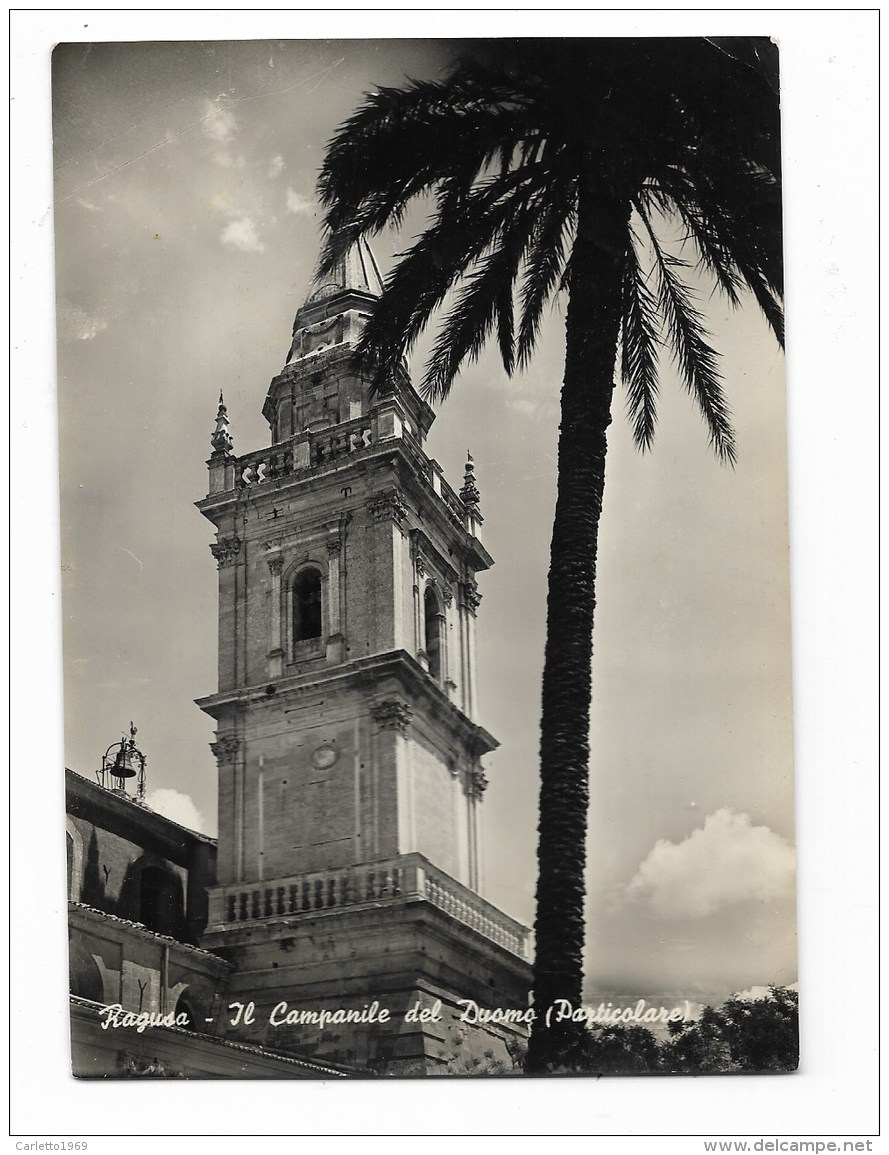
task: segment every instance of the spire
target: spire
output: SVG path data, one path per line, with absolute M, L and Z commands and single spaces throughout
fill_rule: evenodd
M 383 284 L 381 275 L 372 252 L 367 242 L 361 239 L 339 258 L 333 269 L 320 280 L 315 281 L 306 300 L 306 304 L 317 302 L 339 293 L 352 291 L 379 297 L 383 291 Z
M 467 452 L 467 460 L 464 475 L 463 485 L 460 491 L 460 497 L 464 504 L 477 513 L 480 501 L 480 493 L 477 487 L 474 471 L 474 460 L 471 453 Z
M 216 427 L 214 432 L 211 436 L 211 444 L 213 448 L 213 456 L 229 456 L 233 449 L 233 439 L 228 431 L 229 421 L 222 391 L 220 391 L 219 402 L 216 420 Z
M 316 275 L 305 300 L 298 310 L 294 319 L 291 345 L 284 363 L 289 364 L 296 355 L 304 355 L 328 344 L 354 343 L 358 336 L 355 319 L 368 312 L 372 300 L 383 293 L 383 281 L 375 259 L 366 241 L 360 240 L 338 258 L 331 270 L 322 276 Z M 349 315 L 354 319 L 333 339 L 319 328 L 330 318 Z

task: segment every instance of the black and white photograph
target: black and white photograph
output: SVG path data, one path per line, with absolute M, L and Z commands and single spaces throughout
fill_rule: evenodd
M 68 994 L 68 1071 L 78 1085 L 226 1081 L 475 1087 L 568 1082 L 603 1095 L 631 1080 L 641 1111 L 669 1086 L 793 1084 L 806 1076 L 797 922 L 797 820 L 786 367 L 783 52 L 764 15 L 761 35 L 599 35 L 585 24 L 569 35 L 396 35 L 243 36 L 95 38 L 60 39 L 51 51 L 52 170 Z
M 793 1071 L 798 1061 L 783 333 L 778 48 L 766 38 L 580 39 L 60 44 L 53 56 L 73 1073 L 85 1077 L 314 1077 Z

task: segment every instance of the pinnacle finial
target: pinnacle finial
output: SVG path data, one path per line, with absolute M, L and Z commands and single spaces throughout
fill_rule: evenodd
M 233 449 L 233 441 L 231 435 L 228 431 L 229 421 L 222 391 L 220 392 L 215 431 L 211 436 L 211 443 L 215 456 L 229 456 Z
M 475 508 L 477 511 L 480 501 L 480 493 L 477 486 L 474 470 L 474 460 L 471 453 L 467 452 L 467 460 L 464 475 L 463 485 L 460 491 L 460 498 L 466 506 Z

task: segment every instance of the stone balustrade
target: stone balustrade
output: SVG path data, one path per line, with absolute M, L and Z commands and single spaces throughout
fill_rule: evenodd
M 451 513 L 464 527 L 467 519 L 466 509 L 463 503 L 457 494 L 445 480 L 443 476 L 439 474 L 439 485 L 435 487 L 447 507 Z
M 267 448 L 239 456 L 221 456 L 211 462 L 211 493 L 250 489 L 287 476 L 305 474 L 321 469 L 373 448 L 384 440 L 401 440 L 416 459 L 420 469 L 453 518 L 470 533 L 481 540 L 481 516 L 470 510 L 445 480 L 440 465 L 427 457 L 419 441 L 399 421 L 391 430 L 382 426 L 380 415 L 366 416 L 293 435 Z M 219 469 L 218 475 L 213 475 L 213 469 Z
M 287 475 L 304 472 L 324 466 L 370 448 L 378 439 L 371 417 L 360 417 L 349 421 L 294 435 L 267 448 L 240 456 L 232 460 L 235 488 L 256 486 Z
M 345 869 L 316 872 L 249 885 L 231 884 L 210 890 L 210 928 L 229 927 L 240 923 L 313 915 L 318 912 L 349 907 L 387 904 L 422 899 L 519 957 L 526 958 L 528 953 L 528 930 L 459 882 L 436 868 L 420 854 L 408 854 L 388 861 L 364 864 Z

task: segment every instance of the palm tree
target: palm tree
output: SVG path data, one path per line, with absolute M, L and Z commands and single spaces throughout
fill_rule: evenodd
M 581 1004 L 592 644 L 598 528 L 604 489 L 607 437 L 618 354 L 635 441 L 642 451 L 650 447 L 656 425 L 660 347 L 668 346 L 684 384 L 703 414 L 711 445 L 721 460 L 733 463 L 736 449 L 715 350 L 709 342 L 690 276 L 708 275 L 734 305 L 749 291 L 783 342 L 778 115 L 772 48 L 766 41 L 585 39 L 501 41 L 463 46 L 445 79 L 375 91 L 332 138 L 318 183 L 329 237 L 320 264 L 326 270 L 359 239 L 400 223 L 414 197 L 433 197 L 431 221 L 392 271 L 359 347 L 381 383 L 390 378 L 432 315 L 444 304 L 447 311 L 420 388 L 431 401 L 445 398 L 464 360 L 475 358 L 488 337 L 495 333 L 507 374 L 529 363 L 546 303 L 557 291 L 567 294 L 565 370 L 562 384 L 557 496 L 549 570 L 540 754 L 541 775 L 534 995 L 539 1012 L 529 1046 L 528 1071 L 570 1068 L 577 1055 L 581 1026 L 543 1027 L 541 1013 L 558 998 Z

